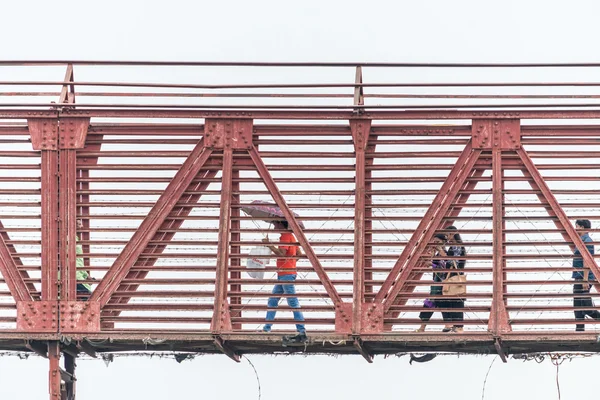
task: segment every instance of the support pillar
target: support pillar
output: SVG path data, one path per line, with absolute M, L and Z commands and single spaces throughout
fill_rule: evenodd
M 236 231 L 233 237 L 239 240 L 239 222 L 232 224 L 231 219 L 233 215 L 232 206 L 234 185 L 233 180 L 233 154 L 235 150 L 248 150 L 252 144 L 253 121 L 248 119 L 210 119 L 205 122 L 205 146 L 217 150 L 223 150 L 223 168 L 221 188 L 221 204 L 219 218 L 219 226 L 214 306 L 213 317 L 211 323 L 211 332 L 216 335 L 233 329 L 230 310 L 228 293 L 230 272 L 229 267 L 233 265 L 239 266 L 239 259 L 233 264 L 230 259 L 231 250 L 239 252 L 239 246 L 231 246 L 232 236 L 232 225 Z M 239 208 L 235 212 L 239 217 Z M 236 190 L 240 186 L 236 183 Z M 231 276 L 239 276 L 239 273 Z M 228 346 L 223 346 L 224 350 Z
M 365 156 L 371 128 L 371 120 L 350 120 L 350 126 L 354 144 L 356 161 L 355 170 L 355 206 L 354 229 L 355 234 L 354 241 L 354 264 L 353 287 L 352 324 L 351 330 L 353 334 L 360 334 L 362 330 L 362 316 L 367 309 L 364 309 L 365 301 L 365 282 L 366 226 L 365 222 L 366 200 L 366 180 L 365 175 L 366 167 Z
M 61 392 L 61 382 L 62 382 L 60 370 L 60 349 L 58 341 L 48 342 L 48 349 L 49 371 L 49 395 L 50 400 L 64 400 Z
M 515 119 L 498 120 L 488 119 L 481 120 L 473 120 L 472 127 L 472 137 L 473 147 L 486 151 L 491 151 L 492 155 L 493 229 L 493 279 L 492 302 L 488 326 L 488 330 L 499 339 L 503 333 L 511 331 L 505 296 L 506 292 L 505 275 L 505 224 L 504 189 L 503 168 L 502 164 L 504 152 L 513 152 L 521 148 L 521 138 L 520 121 Z
M 75 376 L 76 362 L 76 356 L 72 355 L 73 354 L 64 353 L 64 362 L 67 379 L 64 384 L 65 388 L 66 396 L 66 400 L 75 400 L 76 390 L 76 380 Z

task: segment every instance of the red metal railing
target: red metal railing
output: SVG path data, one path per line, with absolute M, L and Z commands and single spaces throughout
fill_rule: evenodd
M 600 270 L 572 226 L 575 219 L 591 219 L 595 237 L 600 220 L 599 153 L 600 129 L 593 120 L 600 117 L 597 64 L 535 64 L 227 63 L 2 61 L 0 87 L 0 205 L 0 346 L 5 349 L 24 349 L 48 355 L 55 370 L 63 350 L 71 373 L 73 353 L 147 348 L 224 353 L 237 360 L 240 353 L 281 351 L 281 334 L 295 329 L 289 306 L 282 302 L 271 334 L 256 333 L 263 324 L 276 273 L 274 258 L 262 279 L 251 279 L 244 266 L 252 246 L 260 246 L 266 234 L 275 242 L 279 232 L 240 210 L 256 199 L 279 204 L 304 253 L 298 258 L 298 278 L 295 285 L 309 334 L 308 351 L 361 354 L 371 362 L 373 354 L 408 351 L 415 349 L 505 353 L 569 348 L 597 351 L 595 319 L 584 320 L 588 333 L 575 333 L 572 272 L 573 250 L 581 250 L 586 267 L 600 276 Z M 462 235 L 467 252 L 465 273 L 469 281 L 464 312 L 465 333 L 442 334 L 443 320 L 435 315 L 425 333 L 415 333 L 432 286 L 430 252 L 433 236 L 454 224 Z M 76 294 L 76 259 L 82 256 L 93 292 L 88 301 Z M 61 381 L 56 377 L 51 383 L 51 397 L 56 393 Z

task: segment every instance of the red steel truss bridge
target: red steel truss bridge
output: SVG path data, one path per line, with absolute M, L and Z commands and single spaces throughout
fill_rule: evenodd
M 161 351 L 224 354 L 237 361 L 242 354 L 285 352 L 359 354 L 371 363 L 374 355 L 412 352 L 497 353 L 503 358 L 515 353 L 599 351 L 599 331 L 593 318 L 584 320 L 586 332 L 575 332 L 572 271 L 573 251 L 580 250 L 585 267 L 600 276 L 595 254 L 590 256 L 573 224 L 576 219 L 591 219 L 591 237 L 597 241 L 600 222 L 600 64 L 463 64 L 0 61 L 0 350 L 37 353 L 49 359 L 49 399 L 74 399 L 75 361 L 78 356 L 123 351 Z M 282 301 L 271 333 L 261 333 L 272 287 L 277 281 L 274 260 L 267 266 L 263 280 L 249 277 L 245 264 L 250 252 L 268 234 L 275 243 L 280 235 L 268 222 L 247 215 L 240 209 L 258 199 L 279 205 L 304 253 L 297 257 L 298 275 L 296 290 L 306 320 L 308 343 L 283 347 L 282 336 L 294 333 L 291 309 Z M 442 333 L 445 323 L 437 311 L 424 332 L 416 332 L 432 285 L 431 249 L 434 235 L 456 225 L 467 249 L 465 275 L 468 280 L 462 333 Z M 77 258 L 82 258 L 92 292 L 89 300 L 77 296 Z M 598 298 L 598 284 L 592 283 L 591 299 Z

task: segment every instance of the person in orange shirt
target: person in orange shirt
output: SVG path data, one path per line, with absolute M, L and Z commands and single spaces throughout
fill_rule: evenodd
M 297 309 L 301 308 L 297 297 L 289 297 L 296 294 L 294 283 L 297 277 L 296 266 L 296 260 L 294 257 L 302 255 L 300 248 L 296 245 L 282 246 L 277 247 L 270 244 L 268 237 L 262 240 L 266 245 L 277 257 L 277 265 L 278 281 L 283 282 L 274 286 L 272 294 L 277 295 L 268 299 L 268 309 L 266 317 L 266 321 L 273 321 L 275 317 L 280 298 L 281 293 L 286 295 L 287 304 L 292 308 Z M 296 239 L 290 230 L 287 221 L 276 221 L 274 224 L 275 229 L 288 231 L 282 233 L 280 237 L 280 242 L 285 243 L 295 243 Z M 296 328 L 298 332 L 298 338 L 303 339 L 307 338 L 304 324 L 297 323 Z M 298 322 L 305 321 L 301 311 L 293 311 L 294 320 Z M 263 328 L 263 332 L 270 332 L 272 324 L 268 322 Z

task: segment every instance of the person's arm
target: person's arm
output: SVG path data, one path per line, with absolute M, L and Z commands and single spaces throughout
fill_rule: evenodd
M 463 269 L 464 269 L 466 262 L 466 258 L 461 258 L 458 262 L 458 268 Z M 461 246 L 460 248 L 461 252 L 460 256 L 466 256 L 466 250 L 464 246 Z
M 589 277 L 591 272 L 589 268 L 585 265 L 585 262 L 583 262 L 583 283 L 582 285 L 584 290 L 589 290 L 590 288 Z M 586 245 L 586 248 L 590 254 L 590 255 L 594 256 L 594 246 L 592 245 Z M 593 240 L 590 238 L 585 242 L 590 242 Z
M 269 238 L 267 237 L 262 239 L 263 243 L 265 243 L 265 246 L 271 250 L 275 255 L 280 256 L 285 256 L 286 254 L 286 250 L 275 246 L 270 244 Z

